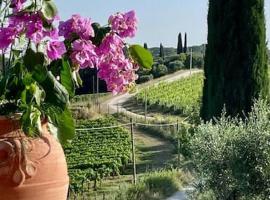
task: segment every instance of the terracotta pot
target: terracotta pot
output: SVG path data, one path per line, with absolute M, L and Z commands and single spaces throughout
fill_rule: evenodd
M 52 135 L 48 131 L 47 124 L 43 123 L 43 133 L 41 138 L 32 138 L 26 137 L 24 133 L 21 130 L 19 121 L 0 116 L 0 200 L 66 200 L 67 196 L 69 181 L 66 162 L 62 147 Z

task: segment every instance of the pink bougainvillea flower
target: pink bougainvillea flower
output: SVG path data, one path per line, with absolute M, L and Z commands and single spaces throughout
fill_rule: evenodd
M 27 1 L 25 0 L 11 0 L 10 8 L 11 7 L 12 7 L 14 12 L 18 12 L 19 11 L 23 8 L 23 4 Z
M 15 40 L 18 33 L 16 29 L 17 28 L 7 27 L 5 28 L 0 28 L 0 49 L 3 50 L 7 49 L 14 41 Z
M 55 29 L 55 28 L 51 30 L 44 30 L 43 32 L 43 36 L 46 37 L 46 36 L 53 40 L 58 40 L 59 38 L 59 36 L 58 29 Z
M 71 38 L 73 34 L 76 34 L 81 39 L 85 39 L 87 40 L 91 38 L 89 37 L 94 37 L 94 31 L 92 27 L 92 22 L 90 18 L 82 18 L 80 15 L 76 14 L 78 15 L 73 15 L 72 18 L 64 22 L 60 22 L 59 28 L 59 32 L 60 36 L 64 36 L 66 39 L 70 39 Z
M 53 18 L 49 20 L 50 19 L 46 19 L 46 21 L 50 24 L 51 24 L 56 21 L 59 21 L 60 19 L 60 17 L 57 13 Z
M 95 45 L 93 45 L 91 41 L 87 40 L 77 39 L 79 40 L 74 41 L 72 45 L 72 49 L 71 58 L 73 64 L 81 68 L 85 68 L 89 67 L 91 68 L 95 67 L 98 63 L 99 59 L 96 53 L 96 49 Z
M 9 27 L 11 27 L 16 28 L 18 32 L 22 32 L 26 29 L 26 25 L 25 25 L 29 19 L 29 16 L 31 16 L 27 13 L 23 13 L 25 14 L 17 15 L 10 16 L 8 21 L 9 23 Z
M 37 44 L 41 42 L 41 41 L 44 37 L 43 30 L 43 22 L 39 14 L 34 14 L 29 17 L 29 21 L 27 22 L 27 26 L 26 37 L 30 39 L 35 43 Z
M 98 68 L 99 69 L 98 74 L 101 79 L 105 80 L 108 90 L 115 94 L 127 91 L 129 87 L 137 78 L 135 73 L 138 69 L 138 66 L 133 63 L 130 59 L 126 57 L 123 50 L 124 46 L 124 42 L 122 38 L 118 34 L 114 33 L 109 33 L 103 40 L 97 51 L 100 58 Z
M 47 54 L 50 60 L 55 60 L 61 58 L 63 54 L 65 54 L 67 50 L 66 49 L 64 42 L 58 41 L 52 41 L 48 43 L 47 48 Z
M 101 44 L 98 49 L 98 53 L 99 55 L 106 54 L 111 54 L 116 55 L 114 54 L 120 53 L 122 54 L 124 46 L 124 42 L 123 42 L 122 38 L 120 38 L 117 34 L 113 33 L 109 34 L 103 39 L 103 40 Z
M 108 90 L 112 92 L 114 94 L 116 94 L 127 91 L 128 87 L 137 79 L 137 75 L 135 73 L 137 69 L 133 64 L 131 60 L 125 57 L 124 54 L 118 54 L 114 56 L 110 56 L 110 54 L 106 55 L 108 56 L 103 57 L 100 61 L 99 67 L 98 76 L 106 82 Z
M 46 29 L 44 26 L 44 20 L 41 13 L 39 11 L 29 14 L 21 11 L 26 0 L 11 0 L 14 15 L 9 16 L 8 26 L 4 28 L 0 28 L 0 50 L 4 51 L 9 48 L 16 38 L 24 34 L 30 41 L 36 44 L 43 42 L 47 44 L 45 55 L 52 61 L 53 60 L 59 59 L 68 52 L 68 55 L 73 66 L 77 71 L 79 68 L 96 67 L 98 70 L 98 76 L 107 83 L 108 90 L 116 94 L 127 91 L 137 78 L 136 72 L 138 69 L 138 65 L 134 64 L 133 60 L 128 57 L 125 53 L 125 43 L 124 38 L 134 36 L 137 29 L 137 20 L 134 11 L 112 15 L 109 20 L 111 30 L 103 39 L 101 43 L 98 47 L 93 44 L 91 40 L 95 35 L 94 30 L 92 26 L 92 22 L 90 18 L 84 18 L 79 15 L 74 15 L 68 20 L 60 23 L 58 28 Z M 71 47 L 67 49 L 64 42 L 59 40 L 60 36 L 72 42 Z M 57 19 L 57 15 L 54 19 L 47 21 L 47 23 L 52 24 Z
M 112 26 L 112 30 L 117 33 L 119 34 L 119 36 L 124 38 L 127 37 L 134 37 L 137 29 L 137 20 L 135 12 L 133 10 L 126 13 L 118 13 L 109 17 L 109 22 Z

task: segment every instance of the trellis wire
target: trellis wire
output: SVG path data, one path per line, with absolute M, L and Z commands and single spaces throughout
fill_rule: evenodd
M 165 124 L 148 124 L 135 122 L 131 123 L 121 124 L 113 126 L 104 127 L 92 128 L 77 128 L 76 131 L 84 131 L 99 130 L 110 129 L 122 127 L 129 126 L 132 124 L 136 126 L 136 125 L 147 126 L 158 127 L 175 126 L 179 124 L 180 123 L 184 124 L 185 123 L 184 121 L 182 122 L 169 123 Z
M 183 124 L 187 123 L 185 122 L 187 118 L 181 121 L 179 121 L 172 123 L 157 124 L 153 123 L 144 123 L 134 122 L 132 118 L 130 120 L 130 123 L 114 125 L 110 126 L 103 127 L 83 128 L 77 128 L 76 131 L 90 131 L 103 130 L 117 128 L 128 126 L 130 126 L 131 137 L 132 145 L 133 153 L 132 151 L 133 173 L 133 183 L 136 184 L 137 177 L 136 168 L 135 149 L 135 142 L 133 132 L 133 126 L 138 126 L 157 127 L 175 127 L 178 133 L 179 125 L 179 124 Z M 180 162 L 179 149 L 179 136 L 178 138 L 178 166 Z M 77 199 L 76 194 L 75 196 L 73 192 L 74 197 L 72 198 Z M 69 199 L 71 199 L 71 196 L 69 196 Z M 104 196 L 103 194 L 103 198 L 104 200 Z

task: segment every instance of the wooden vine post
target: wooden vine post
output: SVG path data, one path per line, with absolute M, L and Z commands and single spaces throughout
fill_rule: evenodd
M 145 95 L 144 93 L 145 97 L 145 112 L 144 110 L 145 118 L 145 123 L 147 120 L 147 91 L 145 88 Z
M 180 164 L 180 141 L 179 126 L 179 122 L 177 118 L 176 130 L 177 134 L 177 168 L 179 168 Z
M 134 125 L 132 117 L 130 120 L 131 125 L 130 123 L 131 134 L 132 150 L 132 154 L 133 170 L 133 184 L 136 184 L 137 180 L 136 167 L 136 160 L 135 147 L 134 132 Z

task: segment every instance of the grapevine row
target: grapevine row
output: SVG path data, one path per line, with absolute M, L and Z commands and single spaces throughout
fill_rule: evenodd
M 199 73 L 183 79 L 169 83 L 163 82 L 155 86 L 141 90 L 136 96 L 137 101 L 144 103 L 147 101 L 148 106 L 155 108 L 164 109 L 176 112 L 189 116 L 194 112 L 198 112 L 200 108 L 201 98 L 202 94 L 203 80 L 203 74 Z
M 96 183 L 104 178 L 104 177 L 112 175 L 118 175 L 122 166 L 126 165 L 130 159 L 131 147 L 130 140 L 130 136 L 127 130 L 121 127 L 109 129 L 91 130 L 91 128 L 107 127 L 118 124 L 113 118 L 102 118 L 90 121 L 86 120 L 76 122 L 78 123 L 77 128 L 83 129 L 84 128 L 88 128 L 85 130 L 77 131 L 76 136 L 71 143 L 65 146 L 65 152 L 69 168 L 69 174 L 71 181 L 71 187 L 74 192 L 83 191 L 83 183 L 87 181 L 94 181 L 94 187 L 96 187 Z

